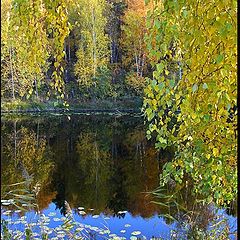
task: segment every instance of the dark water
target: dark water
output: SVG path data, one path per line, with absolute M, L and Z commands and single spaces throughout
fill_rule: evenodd
M 31 179 L 31 184 L 24 187 L 37 189 L 37 203 L 40 211 L 46 215 L 53 212 L 56 214 L 49 224 L 54 228 L 58 223 L 57 218 L 61 219 L 68 211 L 70 206 L 76 221 L 80 223 L 98 227 L 106 226 L 111 232 L 130 240 L 131 232 L 138 231 L 142 232 L 138 236 L 145 236 L 148 240 L 152 237 L 162 237 L 170 240 L 171 229 L 181 229 L 181 224 L 184 219 L 184 213 L 180 213 L 176 207 L 168 208 L 164 204 L 159 205 L 151 201 L 161 201 L 149 193 L 159 186 L 159 175 L 165 162 L 170 161 L 174 152 L 170 149 L 157 153 L 152 142 L 145 140 L 145 129 L 142 117 L 135 115 L 130 116 L 104 115 L 74 115 L 32 116 L 15 118 L 2 118 L 1 152 L 2 162 L 2 184 L 6 185 Z M 184 206 L 187 210 L 200 212 L 197 224 L 201 229 L 207 229 L 208 224 L 214 217 L 211 207 L 196 205 L 195 200 L 191 193 L 191 188 L 182 188 L 177 197 L 178 204 Z M 230 225 L 236 228 L 236 217 L 232 215 L 226 215 L 226 211 L 222 210 L 218 213 L 228 217 Z M 178 222 L 162 216 L 169 213 L 178 220 Z M 35 212 L 29 210 L 26 216 L 31 218 Z M 21 217 L 23 213 L 18 213 L 14 218 Z M 79 211 L 79 207 L 85 208 Z M 165 204 L 164 199 L 160 200 Z

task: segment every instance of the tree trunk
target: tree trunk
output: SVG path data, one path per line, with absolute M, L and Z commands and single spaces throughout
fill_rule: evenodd
M 138 57 L 136 51 L 136 49 L 134 49 L 135 56 L 135 60 L 137 71 L 137 76 L 139 76 L 139 67 L 138 62 L 139 64 L 138 59 Z
M 143 74 L 144 67 L 145 61 L 145 54 L 143 54 L 142 59 L 141 70 L 140 75 L 142 78 Z
M 35 86 L 36 94 L 37 99 L 39 99 L 38 92 L 38 88 L 36 79 L 34 79 Z
M 111 36 L 109 39 L 110 39 L 109 43 L 110 41 L 110 62 L 112 65 L 113 61 L 113 44 Z
M 92 30 L 93 46 L 93 67 L 94 79 L 96 75 L 96 37 L 95 24 L 95 20 L 94 7 L 92 7 Z
M 10 58 L 10 64 L 11 74 L 11 78 L 12 92 L 12 97 L 15 101 L 15 91 L 14 78 L 13 71 L 12 56 L 12 48 L 11 46 L 9 50 Z
M 71 62 L 71 54 L 70 41 L 70 35 L 68 38 L 68 61 Z

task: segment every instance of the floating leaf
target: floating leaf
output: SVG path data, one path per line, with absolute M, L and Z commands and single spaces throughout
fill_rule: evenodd
M 47 215 L 50 216 L 55 216 L 57 214 L 55 212 L 51 212 Z
M 141 232 L 139 231 L 135 231 L 131 233 L 131 234 L 136 236 L 141 234 Z
M 119 211 L 118 214 L 126 214 L 128 212 L 126 211 Z

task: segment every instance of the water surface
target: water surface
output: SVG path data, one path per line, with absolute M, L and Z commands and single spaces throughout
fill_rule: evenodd
M 163 205 L 157 205 L 151 201 L 157 200 L 149 193 L 159 186 L 159 175 L 162 171 L 162 167 L 166 161 L 170 161 L 174 152 L 170 149 L 157 153 L 152 142 L 146 140 L 143 119 L 140 115 L 125 115 L 97 114 L 91 115 L 81 114 L 63 115 L 53 114 L 49 116 L 24 116 L 16 118 L 2 118 L 1 154 L 2 158 L 2 184 L 6 185 L 31 179 L 31 185 L 25 185 L 25 188 L 37 189 L 37 204 L 40 212 L 46 215 L 55 213 L 49 224 L 53 228 L 62 223 L 61 218 L 71 209 L 75 220 L 79 223 L 100 228 L 106 228 L 118 236 L 130 239 L 132 232 L 137 231 L 142 233 L 137 235 L 149 239 L 153 237 L 162 237 L 170 240 L 171 229 L 176 229 L 180 223 L 161 216 L 169 213 L 169 209 Z M 213 216 L 210 207 L 196 209 L 190 188 L 182 190 L 178 198 L 179 203 L 190 209 L 200 210 L 204 217 L 197 223 L 206 229 Z M 179 219 L 179 212 L 174 207 L 170 213 Z M 236 227 L 236 218 L 228 216 L 230 222 Z M 34 211 L 29 210 L 26 216 L 34 219 Z M 18 218 L 24 214 L 20 212 L 14 215 L 14 218 Z

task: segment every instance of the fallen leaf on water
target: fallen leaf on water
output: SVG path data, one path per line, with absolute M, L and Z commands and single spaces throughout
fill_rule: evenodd
M 130 234 L 134 235 L 140 235 L 142 233 L 139 231 L 135 231 Z

